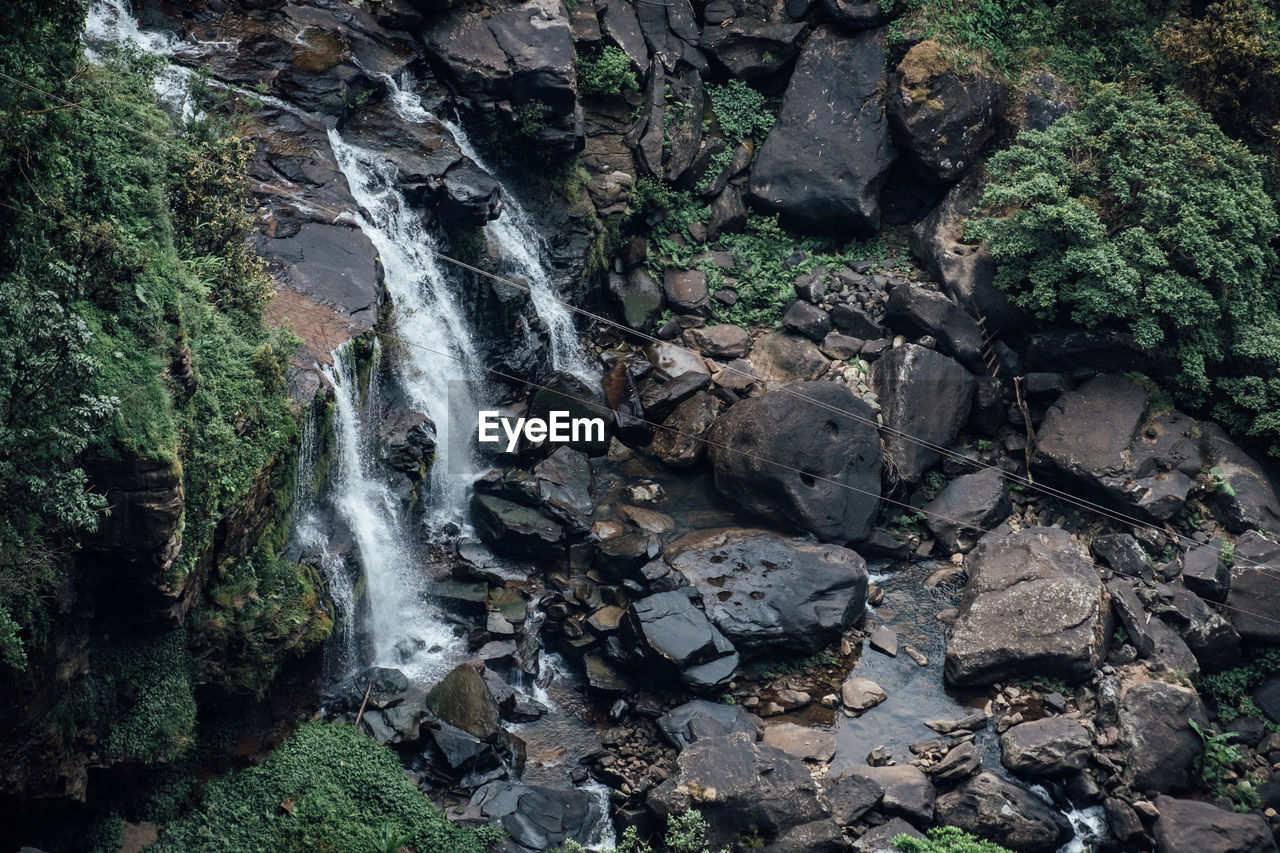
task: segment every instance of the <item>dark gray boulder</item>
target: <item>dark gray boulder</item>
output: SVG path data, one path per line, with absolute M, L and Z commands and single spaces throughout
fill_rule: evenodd
M 885 23 L 888 17 L 883 6 L 876 0 L 822 0 L 822 8 L 834 23 L 854 29 L 863 29 Z
M 707 306 L 708 294 L 706 276 L 701 270 L 682 270 L 672 267 L 664 271 L 663 288 L 667 301 L 676 309 L 683 312 L 698 312 Z
M 945 49 L 936 41 L 926 39 L 912 47 L 889 79 L 887 106 L 896 141 L 913 165 L 929 180 L 945 183 L 959 179 L 975 161 L 995 131 L 995 119 L 1005 95 L 1005 86 L 996 79 L 980 72 L 958 73 L 946 59 Z
M 709 451 L 718 491 L 748 510 L 771 520 L 790 523 L 827 541 L 848 542 L 866 538 L 878 507 L 881 461 L 880 442 L 871 408 L 844 385 L 822 382 L 801 382 L 739 402 L 719 418 L 708 433 L 715 445 Z M 856 414 L 858 422 L 831 409 Z M 816 402 L 799 399 L 788 390 Z
M 928 777 L 919 769 L 911 765 L 894 765 L 890 766 L 857 766 L 841 776 L 849 777 L 861 777 L 871 780 L 883 790 L 877 807 L 886 812 L 898 814 L 916 823 L 925 824 L 932 822 L 934 816 L 936 792 Z
M 709 358 L 728 360 L 745 357 L 750 349 L 750 338 L 747 331 L 736 325 L 724 323 L 686 330 L 683 336 L 686 344 Z
M 591 792 L 574 788 L 525 785 L 502 781 L 488 783 L 475 790 L 460 819 L 480 820 L 501 829 L 508 838 L 507 849 L 511 853 L 532 853 L 561 848 L 566 841 L 589 844 L 602 816 L 599 803 Z
M 1115 578 L 1107 584 L 1115 612 L 1140 658 L 1145 659 L 1153 668 L 1173 675 L 1190 678 L 1198 677 L 1200 671 L 1199 661 L 1176 631 L 1160 619 L 1156 618 L 1144 607 L 1136 591 L 1138 582 L 1124 578 Z
M 785 94 L 779 118 L 763 144 L 751 171 L 750 198 L 757 207 L 780 214 L 785 224 L 808 232 L 871 234 L 880 226 L 879 191 L 894 157 L 882 101 L 885 79 L 883 30 L 870 30 L 848 38 L 823 25 L 813 32 L 803 48 Z
M 1150 579 L 1154 578 L 1154 568 L 1149 557 L 1134 537 L 1128 534 L 1108 534 L 1094 538 L 1092 549 L 1095 556 L 1115 572 L 1133 578 Z
M 698 699 L 682 704 L 657 719 L 657 726 L 667 740 L 679 750 L 702 738 L 723 736 L 736 732 L 744 733 L 753 740 L 758 740 L 763 728 L 762 720 L 738 706 Z
M 921 445 L 918 440 L 945 447 L 953 441 L 968 418 L 973 395 L 974 380 L 971 374 L 955 361 L 937 352 L 912 344 L 904 344 L 885 353 L 872 367 L 872 382 L 880 402 L 883 422 L 886 463 L 893 476 L 900 482 L 915 483 L 940 457 L 940 452 Z
M 702 49 L 724 68 L 734 78 L 750 80 L 774 74 L 798 53 L 800 38 L 806 27 L 801 23 L 772 22 L 745 15 L 714 24 L 709 23 L 703 28 L 700 42 Z
M 495 496 L 477 493 L 471 499 L 471 513 L 479 536 L 494 550 L 511 556 L 531 558 L 560 557 L 564 552 L 564 528 L 559 522 L 538 509 Z
M 1000 738 L 1002 762 L 1007 769 L 1019 776 L 1035 778 L 1059 777 L 1084 768 L 1092 748 L 1092 739 L 1088 730 L 1080 723 L 1067 717 L 1049 717 L 1016 725 L 1008 729 Z
M 703 606 L 714 625 L 746 656 L 774 653 L 811 654 L 836 640 L 864 612 L 868 582 L 864 560 L 855 552 L 837 545 L 814 543 L 761 530 L 723 529 L 693 532 L 669 545 L 664 554 L 664 561 L 687 578 L 703 597 Z
M 926 525 L 942 547 L 953 553 L 970 551 L 985 532 L 1008 517 L 1011 507 L 1008 482 L 999 470 L 989 469 L 960 476 L 947 484 L 934 500 L 925 505 Z
M 877 340 L 885 336 L 885 329 L 865 310 L 856 306 L 841 303 L 833 307 L 830 313 L 833 324 L 839 331 L 852 337 L 868 340 Z
M 1280 551 L 1280 545 L 1251 529 L 1237 539 L 1227 602 L 1226 616 L 1242 638 L 1270 644 L 1280 643 Z
M 1280 503 L 1272 478 L 1262 466 L 1232 442 L 1217 424 L 1206 422 L 1201 424 L 1201 444 L 1204 456 L 1204 465 L 1215 471 L 1228 488 L 1218 488 L 1209 500 L 1216 516 L 1233 532 L 1239 533 L 1251 529 L 1263 531 L 1280 532 Z
M 1169 520 L 1182 506 L 1194 487 L 1202 463 L 1198 436 L 1201 428 L 1196 421 L 1174 410 L 1148 416 L 1150 392 L 1126 375 L 1111 375 L 1094 378 L 1074 391 L 1063 394 L 1046 413 L 1036 438 L 1036 462 L 1106 493 L 1113 503 L 1157 521 Z
M 1229 591 L 1231 576 L 1231 567 L 1223 554 L 1221 543 L 1214 542 L 1208 545 L 1200 545 L 1192 547 L 1183 555 L 1182 578 L 1187 588 L 1201 597 L 1212 601 L 1221 602 L 1225 601 Z
M 791 304 L 783 314 L 782 323 L 784 327 L 820 344 L 832 329 L 832 322 L 828 313 L 823 309 L 803 300 L 798 299 Z
M 630 610 L 632 624 L 631 633 L 646 649 L 649 656 L 675 670 L 684 682 L 693 688 L 709 688 L 729 680 L 738 663 L 739 657 L 733 646 L 709 620 L 703 611 L 692 602 L 685 591 L 659 592 L 633 601 Z
M 815 343 L 802 336 L 780 330 L 768 334 L 757 341 L 751 353 L 751 361 L 755 368 L 756 375 L 765 382 L 779 385 L 798 380 L 802 381 L 816 379 L 828 369 L 828 359 L 824 356 Z
M 982 772 L 954 790 L 939 797 L 936 804 L 936 816 L 939 823 L 956 827 L 1021 853 L 1054 853 L 1071 835 L 1071 827 L 1065 817 L 1024 787 L 1005 780 L 990 772 Z
M 1235 665 L 1239 655 L 1240 635 L 1231 623 L 1202 599 L 1178 583 L 1149 585 L 1135 582 L 1132 587 L 1152 616 L 1174 629 L 1195 656 L 1201 667 L 1207 671 L 1215 671 Z
M 905 280 L 896 283 L 891 287 L 886 305 L 886 317 L 890 324 L 909 333 L 931 335 L 937 340 L 939 351 L 952 356 L 975 373 L 986 373 L 984 358 L 985 347 L 981 333 L 974 319 L 959 305 L 945 294 Z
M 1134 790 L 1168 792 L 1188 789 L 1195 786 L 1194 766 L 1203 749 L 1200 739 L 1187 721 L 1194 720 L 1203 728 L 1209 725 L 1203 704 L 1193 687 L 1153 679 L 1143 666 L 1131 665 L 1099 690 L 1100 708 L 1099 724 L 1114 724 L 1119 732 L 1119 746 Z
M 1053 677 L 1075 682 L 1090 677 L 1102 657 L 1111 632 L 1109 598 L 1084 547 L 1062 529 L 1040 527 L 1009 534 L 992 533 L 982 539 L 975 550 L 966 557 L 965 567 L 970 579 L 947 647 L 945 670 L 948 682 L 957 686 L 975 686 L 1017 677 Z
M 706 840 L 709 850 L 735 843 L 741 836 L 755 832 L 768 837 L 778 837 L 797 827 L 832 818 L 819 798 L 819 787 L 802 761 L 774 748 L 756 743 L 751 735 L 739 732 L 723 736 L 699 739 L 680 752 L 674 774 L 650 793 L 647 802 L 649 808 L 659 820 L 697 807 L 710 826 Z M 699 794 L 715 791 L 714 797 Z
M 833 777 L 825 777 L 822 782 L 824 795 L 831 811 L 838 823 L 845 826 L 853 824 L 864 814 L 877 806 L 880 802 L 885 789 L 879 782 L 867 775 L 855 773 Z
M 1154 801 L 1159 814 L 1154 830 L 1158 853 L 1273 853 L 1278 848 L 1265 819 L 1257 814 L 1238 814 L 1203 801 L 1175 799 L 1162 795 Z

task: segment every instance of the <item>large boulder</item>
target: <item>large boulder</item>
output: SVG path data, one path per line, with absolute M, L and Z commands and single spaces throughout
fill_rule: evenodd
M 678 756 L 676 769 L 670 778 L 652 791 L 647 800 L 649 808 L 660 820 L 696 807 L 710 825 L 706 841 L 709 850 L 734 844 L 741 836 L 753 833 L 775 838 L 797 827 L 831 819 L 826 807 L 819 799 L 819 788 L 803 761 L 770 746 L 757 744 L 749 733 L 736 732 L 728 735 L 699 739 L 682 750 Z
M 1158 853 L 1275 853 L 1277 846 L 1265 819 L 1257 814 L 1239 814 L 1202 801 L 1176 799 L 1161 795 L 1154 801 L 1159 814 L 1154 830 Z
M 1119 735 L 1117 746 L 1127 768 L 1127 773 L 1135 790 L 1165 793 L 1192 788 L 1195 784 L 1194 765 L 1204 749 L 1200 739 L 1188 722 L 1193 720 L 1202 727 L 1209 726 L 1204 706 L 1193 687 L 1154 679 L 1141 665 L 1132 665 L 1114 677 L 1108 678 L 1099 689 L 1099 725 L 1116 725 Z
M 1007 730 L 1000 738 L 1002 762 L 1007 769 L 1020 776 L 1037 778 L 1062 776 L 1083 769 L 1089 757 L 1092 741 L 1089 731 L 1078 721 L 1064 717 L 1050 717 L 1015 725 Z
M 908 51 L 889 81 L 887 106 L 895 138 L 915 167 L 927 178 L 941 183 L 958 180 L 974 162 L 995 131 L 995 118 L 1005 94 L 1005 86 L 996 79 L 979 72 L 958 73 L 947 59 L 946 49 L 931 39 L 917 43 Z
M 965 567 L 970 579 L 947 647 L 945 669 L 948 682 L 957 686 L 975 686 L 1016 677 L 1049 677 L 1074 682 L 1090 677 L 1100 661 L 1111 632 L 1109 598 L 1084 547 L 1062 529 L 1040 527 L 1008 534 L 992 533 L 982 539 L 975 550 L 966 557 Z
M 510 853 L 532 853 L 560 848 L 567 842 L 575 842 L 580 845 L 591 843 L 603 816 L 599 802 L 590 791 L 564 786 L 537 786 L 498 781 L 483 785 L 475 790 L 461 818 L 483 821 L 501 829 L 507 840 L 506 850 Z
M 739 657 L 732 644 L 708 619 L 704 612 L 692 602 L 686 591 L 671 591 L 658 593 L 633 601 L 630 610 L 630 634 L 645 648 L 648 658 L 675 671 L 688 686 L 697 689 L 707 689 L 728 681 L 739 663 Z
M 494 737 L 500 729 L 500 717 L 499 706 L 482 675 L 474 666 L 463 664 L 457 667 L 429 691 L 426 697 L 426 704 L 439 720 L 483 740 Z
M 1048 409 L 1036 437 L 1036 462 L 1105 493 L 1116 504 L 1158 521 L 1166 521 L 1179 511 L 1193 488 L 1202 464 L 1199 443 L 1200 426 L 1194 420 L 1174 410 L 1148 416 L 1150 394 L 1145 388 L 1126 375 L 1107 375 L 1090 380 L 1074 391 L 1065 393 Z
M 701 37 L 701 47 L 734 77 L 745 80 L 767 76 L 777 71 L 793 58 L 799 49 L 800 38 L 806 28 L 803 23 L 776 23 L 748 16 L 728 18 L 714 25 L 709 22 L 704 26 Z
M 559 521 L 540 509 L 528 506 L 500 497 L 477 492 L 471 499 L 471 513 L 479 536 L 495 551 L 515 557 L 552 558 L 564 555 L 564 528 Z
M 736 403 L 713 426 L 708 434 L 714 445 L 709 449 L 717 490 L 749 511 L 775 521 L 790 523 L 828 541 L 847 542 L 866 538 L 878 508 L 881 464 L 880 442 L 871 408 L 842 383 L 802 382 Z M 840 412 L 851 412 L 860 419 L 855 420 Z
M 1215 513 L 1231 531 L 1239 533 L 1250 529 L 1263 531 L 1280 532 L 1280 502 L 1272 478 L 1262 466 L 1232 442 L 1217 424 L 1207 422 L 1201 424 L 1201 443 L 1205 464 L 1226 487 L 1219 486 L 1209 501 Z
M 1071 837 L 1071 828 L 1066 818 L 1026 788 L 1003 779 L 991 772 L 982 772 L 952 791 L 939 797 L 936 804 L 936 818 L 940 824 L 953 826 L 1021 853 L 1052 853 Z
M 559 0 L 535 0 L 485 10 L 484 15 L 461 4 L 430 23 L 421 35 L 429 56 L 445 73 L 461 95 L 478 108 L 504 116 L 539 149 L 563 156 L 582 146 L 581 112 L 578 106 L 574 48 L 566 9 Z
M 780 330 L 766 335 L 756 343 L 751 353 L 751 359 L 757 377 L 767 383 L 782 384 L 794 381 L 814 380 L 827 370 L 828 360 L 813 342 L 801 336 Z
M 847 38 L 828 26 L 821 26 L 811 35 L 803 48 L 784 97 L 779 117 L 763 145 L 751 171 L 750 194 L 753 203 L 765 210 L 780 213 L 784 223 L 809 232 L 871 234 L 880 226 L 879 192 L 894 157 L 882 101 L 885 82 L 883 30 L 869 30 Z
M 972 316 L 953 299 L 942 293 L 903 279 L 892 285 L 886 305 L 886 316 L 891 325 L 911 333 L 933 336 L 937 340 L 939 351 L 952 356 L 975 373 L 985 374 L 987 368 L 984 360 L 985 344 L 980 330 Z
M 1237 540 L 1226 603 L 1226 616 L 1243 639 L 1271 644 L 1280 643 L 1280 587 L 1280 545 L 1255 531 L 1247 531 Z
M 971 474 L 963 475 L 948 483 L 935 499 L 922 508 L 926 515 L 925 523 L 938 542 L 951 553 L 970 551 L 984 533 L 1007 517 L 1011 508 L 1008 480 L 999 470 L 987 469 Z
M 769 653 L 811 654 L 835 641 L 862 613 L 866 603 L 867 581 L 865 561 L 853 551 L 837 545 L 811 543 L 761 530 L 722 529 L 693 532 L 671 544 L 663 556 L 669 565 L 683 574 L 703 596 L 703 606 L 712 622 L 746 656 Z
M 648 448 L 649 452 L 669 467 L 675 469 L 687 468 L 699 462 L 705 455 L 706 444 L 702 437 L 713 424 L 720 413 L 723 405 L 720 400 L 705 392 L 699 391 L 679 405 L 663 422 L 665 429 L 656 431 L 656 435 Z
M 841 778 L 861 778 L 870 780 L 882 790 L 878 803 L 879 807 L 884 812 L 899 814 L 914 822 L 922 825 L 932 822 L 934 816 L 936 792 L 933 785 L 920 769 L 909 764 L 886 766 L 856 766 Z M 829 784 L 839 781 L 830 779 Z
M 872 381 L 879 399 L 885 431 L 884 443 L 887 467 L 899 482 L 917 482 L 926 470 L 940 458 L 939 452 L 921 444 L 921 441 L 944 448 L 953 441 L 967 420 L 972 401 L 974 382 L 973 376 L 955 361 L 937 352 L 912 344 L 904 344 L 885 353 L 873 366 Z
M 762 720 L 738 706 L 698 699 L 680 705 L 657 719 L 657 726 L 664 736 L 676 749 L 681 750 L 701 738 L 724 736 L 734 732 L 746 733 L 753 740 L 758 740 L 763 727 Z

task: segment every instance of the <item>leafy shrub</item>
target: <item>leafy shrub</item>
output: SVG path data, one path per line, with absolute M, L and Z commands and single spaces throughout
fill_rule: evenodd
M 1207 5 L 1199 17 L 1180 16 L 1157 31 L 1155 41 L 1161 57 L 1183 88 L 1226 129 L 1241 137 L 1260 142 L 1280 140 L 1280 26 L 1277 22 L 1276 11 L 1261 0 L 1222 0 Z
M 576 61 L 579 91 L 585 95 L 617 95 L 625 91 L 637 91 L 638 84 L 631 60 L 624 51 L 617 47 L 611 45 L 603 48 L 598 54 L 579 57 Z
M 202 792 L 199 805 L 193 812 L 164 826 L 156 845 L 147 849 L 162 853 L 255 853 L 261 851 L 324 853 L 384 853 L 390 840 L 404 839 L 407 846 L 424 853 L 483 853 L 500 837 L 493 829 L 472 830 L 450 824 L 405 776 L 396 754 L 347 725 L 312 722 L 300 727 L 258 766 L 230 773 L 209 783 Z
M 893 847 L 903 853 L 1011 853 L 1007 849 L 992 842 L 980 839 L 955 827 L 943 826 L 928 829 L 926 839 L 916 839 L 904 834 L 896 837 L 892 840 Z
M 1196 759 L 1200 785 L 1214 797 L 1226 796 L 1232 798 L 1238 811 L 1248 811 L 1258 806 L 1261 800 L 1250 779 L 1241 779 L 1228 783 L 1228 774 L 1235 772 L 1235 767 L 1246 760 L 1238 744 L 1231 742 L 1239 736 L 1237 732 L 1214 732 L 1203 728 L 1192 718 L 1187 722 L 1200 738 L 1202 745 L 1202 754 Z
M 1254 709 L 1249 693 L 1271 674 L 1280 671 L 1280 649 L 1266 649 L 1246 653 L 1247 662 L 1239 666 L 1216 673 L 1201 676 L 1195 680 L 1195 685 L 1200 692 L 1216 704 L 1218 717 L 1223 723 L 1229 723 L 1242 714 L 1250 714 Z
M 227 562 L 213 573 L 202 604 L 193 614 L 193 649 L 204 680 L 211 681 L 234 693 L 254 693 L 261 697 L 287 656 L 300 654 L 320 644 L 332 631 L 333 617 L 328 605 L 322 600 L 323 584 L 313 568 L 271 558 L 269 554 L 260 552 L 244 559 Z
M 723 85 L 712 85 L 707 88 L 716 120 L 726 140 L 732 145 L 749 137 L 762 138 L 772 128 L 776 117 L 767 109 L 765 96 L 740 79 L 734 79 Z
M 1239 434 L 1266 440 L 1280 453 L 1280 379 L 1280 318 L 1274 253 L 1269 245 L 1280 229 L 1274 203 L 1265 192 L 1257 159 L 1225 136 L 1205 113 L 1185 99 L 1099 84 L 1091 89 L 1078 109 L 1042 132 L 1024 132 L 1012 147 L 991 157 L 982 217 L 970 225 L 969 235 L 984 240 L 999 264 L 996 281 L 1017 303 L 1043 321 L 1070 320 L 1087 327 L 1112 327 L 1130 332 L 1137 347 L 1159 358 L 1180 402 L 1193 407 L 1214 401 L 1216 414 Z

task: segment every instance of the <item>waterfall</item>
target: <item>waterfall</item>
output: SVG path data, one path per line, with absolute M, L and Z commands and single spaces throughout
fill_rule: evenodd
M 598 379 L 584 355 L 573 315 L 556 293 L 547 268 L 545 243 L 528 212 L 504 184 L 504 205 L 500 216 L 486 225 L 486 233 L 497 249 L 505 266 L 504 273 L 527 282 L 535 311 L 549 331 L 551 361 L 553 369 L 569 372 L 588 380 Z M 497 174 L 477 151 L 462 127 L 454 122 L 442 120 L 443 124 L 454 138 L 462 152 L 489 174 Z
M 365 628 L 374 664 L 397 667 L 416 679 L 437 676 L 456 640 L 426 600 L 425 580 L 406 537 L 406 527 L 396 498 L 382 473 L 371 469 L 370 460 L 376 459 L 376 437 L 365 433 L 366 411 L 379 405 L 375 388 L 369 389 L 362 407 L 357 372 L 346 348 L 334 353 L 334 366 L 325 370 L 334 387 L 334 423 L 335 463 L 330 490 L 331 502 L 353 536 L 365 579 Z M 376 383 L 379 347 L 375 346 L 369 383 Z

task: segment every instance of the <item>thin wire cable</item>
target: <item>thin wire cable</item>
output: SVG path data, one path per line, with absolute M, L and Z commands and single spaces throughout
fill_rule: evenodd
M 1188 543 L 1187 549 L 1202 545 L 1191 537 L 1061 490 L 1003 470 L 995 465 L 976 460 L 945 447 L 832 405 L 816 400 L 783 385 L 774 389 L 827 411 L 873 427 L 921 447 L 975 468 L 994 472 L 1003 479 L 1057 498 L 1080 509 L 1095 513 L 1111 520 L 1154 532 L 1179 544 Z M 225 166 L 149 133 L 101 115 L 81 105 L 71 102 L 1 72 L 0 78 L 51 98 L 66 106 L 77 108 L 130 132 L 138 134 L 203 162 L 230 175 L 237 174 Z M 672 347 L 702 358 L 701 354 L 690 349 L 655 337 L 601 315 L 576 306 L 551 294 L 547 298 L 580 315 L 656 344 Z M 530 287 L 479 268 L 426 246 L 429 252 L 439 259 L 531 294 Z M 352 216 L 351 211 L 339 211 L 322 204 L 308 206 L 333 214 L 335 219 Z M 755 381 L 757 376 L 727 364 L 721 368 Z M 1264 571 L 1279 571 L 1245 558 L 1236 558 L 1241 562 Z
M 769 465 L 888 503 L 907 508 L 985 534 L 993 533 L 997 528 L 986 528 L 923 509 L 861 489 L 846 483 L 801 469 L 722 442 L 717 442 L 703 435 L 682 431 L 674 427 L 639 417 L 629 416 L 629 418 L 655 428 Z M 460 355 L 447 353 L 417 342 L 413 342 L 389 332 L 375 330 L 375 334 L 402 345 L 410 346 L 482 371 L 569 399 L 606 414 L 612 414 L 613 410 L 598 401 L 578 396 L 489 366 L 481 362 Z M 1279 619 L 1221 603 L 1205 601 L 1207 606 L 1220 608 L 1274 624 L 1280 625 Z M 1138 580 L 1146 580 L 1139 575 L 1107 567 L 1112 573 Z M 1096 561 L 1089 559 L 1096 570 L 1101 568 Z

